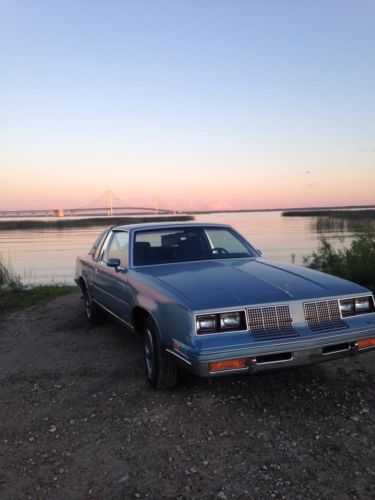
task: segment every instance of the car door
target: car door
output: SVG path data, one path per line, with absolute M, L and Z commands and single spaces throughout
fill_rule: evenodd
M 127 275 L 129 258 L 129 233 L 126 231 L 112 231 L 107 242 L 103 246 L 101 253 L 95 268 L 95 299 L 103 306 L 121 319 L 126 321 L 129 317 L 129 305 L 130 301 L 128 279 Z M 109 266 L 105 263 L 112 258 L 120 259 L 120 265 L 117 269 Z

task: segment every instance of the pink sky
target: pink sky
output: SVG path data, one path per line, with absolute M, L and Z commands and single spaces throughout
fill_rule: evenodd
M 282 1 L 278 0 L 179 2 L 147 0 L 132 2 L 89 2 L 63 2 L 34 0 L 30 2 L 3 1 L 0 23 L 1 39 L 0 117 L 0 210 L 78 208 L 87 205 L 110 190 L 129 205 L 151 205 L 156 196 L 161 207 L 179 210 L 265 208 L 307 206 L 360 205 L 375 204 L 375 127 L 374 2 Z

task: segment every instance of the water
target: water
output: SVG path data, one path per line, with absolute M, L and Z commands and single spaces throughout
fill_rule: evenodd
M 21 275 L 24 284 L 50 283 L 73 283 L 75 260 L 77 256 L 88 252 L 96 237 L 105 228 L 101 227 L 52 230 L 38 230 L 0 231 L 0 254 L 5 261 L 10 260 L 16 273 Z M 302 264 L 303 256 L 311 253 L 318 246 L 319 240 L 322 235 L 327 239 L 331 239 L 336 245 L 340 246 L 344 238 L 346 243 L 351 240 L 353 232 L 342 224 L 336 227 L 332 224 L 326 227 L 310 217 L 282 217 L 280 212 L 247 212 L 245 213 L 224 213 L 194 216 L 197 221 L 217 222 L 230 224 L 248 239 L 256 248 L 261 250 L 264 257 L 284 263 L 291 263 L 293 253 L 297 264 Z

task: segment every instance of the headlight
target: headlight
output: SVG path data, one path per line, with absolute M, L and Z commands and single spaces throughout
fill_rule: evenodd
M 196 330 L 197 334 L 207 334 L 231 331 L 237 331 L 246 330 L 247 328 L 246 324 L 245 311 L 230 311 L 230 312 L 210 314 L 198 315 L 196 317 Z
M 355 299 L 355 309 L 356 313 L 360 313 L 369 312 L 370 310 L 370 297 L 361 297 L 363 298 L 359 298 Z
M 374 312 L 375 310 L 373 296 L 364 296 L 366 297 L 361 297 L 350 299 L 344 299 L 339 301 L 340 309 L 342 317 L 347 317 L 352 316 Z
M 347 299 L 345 300 L 341 300 L 340 303 L 340 309 L 342 316 L 348 316 L 353 315 L 355 311 L 354 306 L 354 300 L 352 299 Z
M 198 333 L 202 333 L 206 331 L 215 331 L 217 328 L 217 317 L 216 313 L 211 315 L 207 315 L 197 316 L 196 321 L 196 325 L 197 331 Z
M 235 312 L 231 313 L 226 313 L 220 314 L 220 328 L 223 329 L 232 329 L 240 327 L 241 321 L 241 319 L 240 312 Z

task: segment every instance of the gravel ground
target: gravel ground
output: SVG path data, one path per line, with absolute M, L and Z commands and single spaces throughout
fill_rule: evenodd
M 352 499 L 375 498 L 374 400 L 375 352 L 340 361 L 259 375 L 203 380 L 185 374 L 176 390 L 160 393 L 148 386 L 144 377 L 141 345 L 138 340 L 120 326 L 110 321 L 99 327 L 87 326 L 83 314 L 83 306 L 78 293 L 61 298 L 32 310 L 14 313 L 0 324 L 0 383 L 1 387 L 0 482 L 0 498 L 64 499 L 187 498 L 212 499 L 271 498 L 302 499 L 313 498 Z

